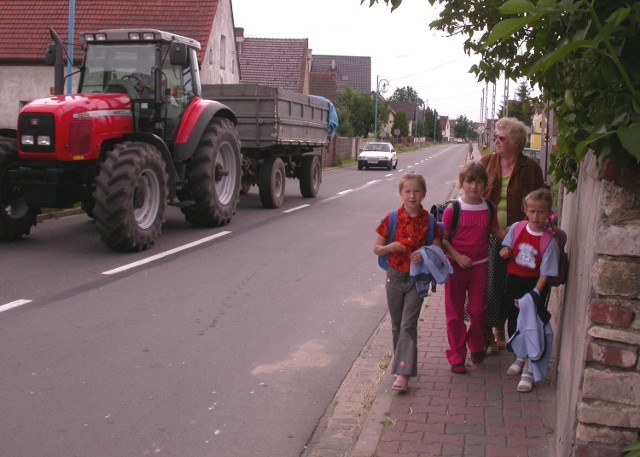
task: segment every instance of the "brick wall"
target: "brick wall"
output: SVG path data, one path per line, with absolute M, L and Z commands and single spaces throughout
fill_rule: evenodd
M 599 179 L 595 159 L 591 156 L 581 167 L 578 192 L 566 200 L 563 209 L 563 227 L 567 227 L 573 241 L 570 252 L 572 267 L 571 279 L 564 292 L 558 370 L 558 406 L 556 442 L 559 456 L 597 457 L 621 456 L 625 445 L 638 439 L 640 422 L 640 186 L 624 189 L 612 183 Z

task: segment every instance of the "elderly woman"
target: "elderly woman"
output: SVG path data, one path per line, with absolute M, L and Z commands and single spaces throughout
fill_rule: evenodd
M 495 125 L 495 153 L 486 155 L 479 160 L 487 169 L 488 181 L 483 197 L 493 202 L 497 210 L 498 221 L 500 228 L 505 229 L 512 224 L 526 218 L 522 206 L 523 198 L 530 192 L 544 186 L 543 173 L 537 162 L 524 155 L 522 151 L 528 140 L 528 127 L 516 118 L 505 117 L 498 120 Z M 488 273 L 486 326 L 492 329 L 493 340 L 488 344 L 487 353 L 497 352 L 505 347 L 504 325 L 506 317 L 501 302 L 507 275 L 506 262 L 499 255 L 502 241 L 490 235 Z

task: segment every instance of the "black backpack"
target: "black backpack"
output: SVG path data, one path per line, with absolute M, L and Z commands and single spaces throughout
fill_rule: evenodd
M 453 209 L 452 226 L 448 241 L 451 240 L 457 230 L 461 209 L 460 203 L 456 198 L 445 202 L 432 205 L 430 212 L 434 217 L 440 228 L 444 231 L 442 220 L 442 215 L 449 204 L 451 204 Z M 491 201 L 485 200 L 489 209 L 489 228 L 494 217 L 495 207 Z

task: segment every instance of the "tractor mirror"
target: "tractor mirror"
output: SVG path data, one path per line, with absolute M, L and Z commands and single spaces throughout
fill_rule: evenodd
M 55 63 L 56 53 L 56 45 L 53 43 L 49 43 L 46 47 L 44 59 L 46 65 L 51 65 L 52 67 Z
M 172 43 L 170 50 L 170 61 L 171 65 L 176 65 L 184 67 L 188 65 L 188 57 L 187 48 L 185 44 L 179 43 Z

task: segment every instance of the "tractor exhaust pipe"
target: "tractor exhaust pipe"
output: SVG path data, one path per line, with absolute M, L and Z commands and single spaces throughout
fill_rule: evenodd
M 65 61 L 63 55 L 63 50 L 64 46 L 58 34 L 50 27 L 50 35 L 54 42 L 55 43 L 47 45 L 45 56 L 45 63 L 54 66 L 54 91 L 53 95 L 64 95 L 64 87 L 65 75 L 64 77 Z

